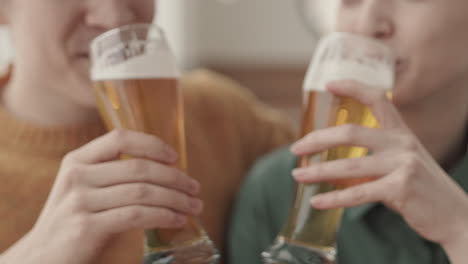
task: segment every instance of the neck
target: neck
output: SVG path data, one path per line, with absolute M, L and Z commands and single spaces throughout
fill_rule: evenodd
M 98 118 L 97 111 L 92 108 L 81 106 L 70 99 L 61 94 L 56 90 L 52 89 L 39 81 L 33 81 L 45 78 L 22 78 L 23 74 L 18 70 L 11 77 L 11 81 L 4 89 L 3 94 L 2 103 L 8 112 L 20 120 L 32 124 L 42 126 L 66 126 L 89 122 Z M 53 83 L 49 85 L 59 85 L 61 84 Z
M 446 169 L 450 169 L 466 154 L 468 123 L 468 91 L 465 86 L 461 86 L 451 89 L 440 89 L 440 93 L 431 96 L 423 99 L 420 103 L 410 106 L 398 106 L 399 110 L 406 122 L 434 158 Z

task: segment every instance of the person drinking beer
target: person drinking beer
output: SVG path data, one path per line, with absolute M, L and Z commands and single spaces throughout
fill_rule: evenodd
M 229 247 L 231 264 L 261 263 L 261 252 L 269 247 L 286 222 L 294 194 L 294 180 L 302 184 L 336 183 L 365 179 L 362 183 L 315 196 L 310 200 L 310 206 L 317 210 L 348 208 L 343 215 L 337 241 L 337 264 L 382 264 L 425 263 L 438 264 L 447 263 L 462 264 L 468 261 L 466 246 L 468 242 L 468 126 L 468 56 L 466 50 L 468 35 L 464 27 L 468 22 L 468 2 L 463 0 L 429 1 L 370 0 L 352 1 L 341 0 L 339 6 L 336 30 L 376 40 L 394 51 L 396 57 L 395 80 L 390 100 L 386 91 L 358 81 L 345 80 L 326 83 L 326 91 L 338 97 L 352 99 L 369 107 L 379 123 L 379 128 L 368 128 L 354 124 L 335 126 L 313 131 L 286 149 L 274 153 L 261 160 L 252 170 L 242 190 L 233 215 Z M 297 169 L 298 156 L 311 155 L 341 146 L 366 147 L 370 152 L 362 157 L 319 162 Z
M 96 109 L 90 77 L 89 45 L 91 40 L 105 31 L 128 24 L 151 23 L 154 15 L 154 0 L 73 0 L 67 1 L 45 0 L 0 0 L 0 20 L 9 26 L 16 53 L 14 64 L 9 75 L 1 78 L 0 143 L 0 263 L 45 263 L 49 264 L 120 263 L 142 263 L 143 229 L 154 228 L 172 229 L 183 226 L 189 216 L 201 214 L 203 199 L 205 209 L 200 219 L 211 237 L 222 250 L 224 226 L 230 202 L 244 172 L 258 156 L 290 140 L 293 136 L 285 121 L 275 112 L 257 103 L 253 96 L 231 80 L 207 71 L 197 71 L 184 76 L 180 80 L 186 111 L 187 157 L 190 165 L 188 175 L 171 167 L 178 159 L 179 154 L 158 138 L 140 133 L 122 130 L 106 133 Z M 121 154 L 133 156 L 133 160 L 117 160 Z

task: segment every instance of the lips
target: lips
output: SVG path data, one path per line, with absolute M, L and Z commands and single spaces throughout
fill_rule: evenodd
M 87 53 L 81 53 L 77 54 L 77 57 L 81 59 L 88 59 L 89 58 L 89 54 Z
M 408 66 L 408 64 L 407 62 L 402 60 L 403 59 L 399 59 L 396 61 L 395 68 L 395 74 L 396 80 L 399 80 L 406 70 Z
M 405 62 L 401 59 L 398 59 L 396 62 L 395 66 L 395 70 L 397 73 L 402 71 L 403 70 L 404 70 L 406 63 L 403 63 Z

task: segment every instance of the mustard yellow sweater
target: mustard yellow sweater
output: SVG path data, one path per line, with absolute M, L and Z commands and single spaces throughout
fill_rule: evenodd
M 261 104 L 247 90 L 231 80 L 206 70 L 201 70 L 190 73 L 181 79 L 185 105 L 189 174 L 200 181 L 202 185 L 201 197 L 205 202 L 205 210 L 201 217 L 203 225 L 219 249 L 223 252 L 225 241 L 225 234 L 231 203 L 247 170 L 259 156 L 291 141 L 294 136 L 288 123 L 276 112 Z M 57 127 L 49 128 L 33 126 L 19 121 L 0 108 L 0 252 L 4 251 L 30 230 L 38 217 L 56 176 L 62 157 L 68 152 L 105 133 L 102 123 L 92 123 L 71 127 Z M 98 263 L 141 263 L 142 232 L 134 231 L 117 237 L 110 242 Z M 1 86 L 5 85 L 7 79 L 3 79 Z

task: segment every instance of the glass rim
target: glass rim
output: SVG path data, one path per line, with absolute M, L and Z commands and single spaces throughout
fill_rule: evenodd
M 102 33 L 92 40 L 90 44 L 90 49 L 93 50 L 95 46 L 99 43 L 108 38 L 122 32 L 128 31 L 131 29 L 139 29 L 143 28 L 154 29 L 164 38 L 164 33 L 161 27 L 154 23 L 138 23 L 136 24 L 130 24 L 115 28 Z
M 361 35 L 348 32 L 340 31 L 334 31 L 324 35 L 320 40 L 319 38 L 319 42 L 326 42 L 324 43 L 331 41 L 332 39 L 343 38 L 348 38 L 356 40 L 362 43 L 371 44 L 371 45 L 381 49 L 387 54 L 384 55 L 387 55 L 393 59 L 395 58 L 394 50 L 390 47 L 374 38 Z
M 344 48 L 346 50 L 346 43 L 358 49 L 357 54 L 365 55 L 366 57 L 367 52 L 363 52 L 365 49 L 374 50 L 381 55 L 371 61 L 383 66 L 382 70 L 375 71 L 375 67 L 359 67 L 356 69 L 362 69 L 367 68 L 374 72 L 388 72 L 388 83 L 392 83 L 387 87 L 386 85 L 382 86 L 374 86 L 389 90 L 393 89 L 395 78 L 395 65 L 397 58 L 395 53 L 392 48 L 381 42 L 373 38 L 347 32 L 341 32 L 335 31 L 324 35 L 319 41 L 308 67 L 303 83 L 303 91 L 321 89 L 323 88 L 318 88 L 312 89 L 311 83 L 319 82 L 320 83 L 325 81 L 327 82 L 333 80 L 328 77 L 326 78 L 317 74 L 319 67 L 323 67 L 323 60 L 330 60 L 330 56 L 325 56 L 328 47 L 337 43 L 345 43 L 345 45 L 340 45 L 337 53 L 342 53 Z M 333 63 L 354 60 L 360 56 L 350 56 L 350 58 L 332 60 Z M 340 73 L 340 79 L 349 79 L 349 74 Z M 362 81 L 360 77 L 357 81 Z M 370 63 L 362 63 L 366 65 Z M 335 80 L 338 77 L 334 77 Z

